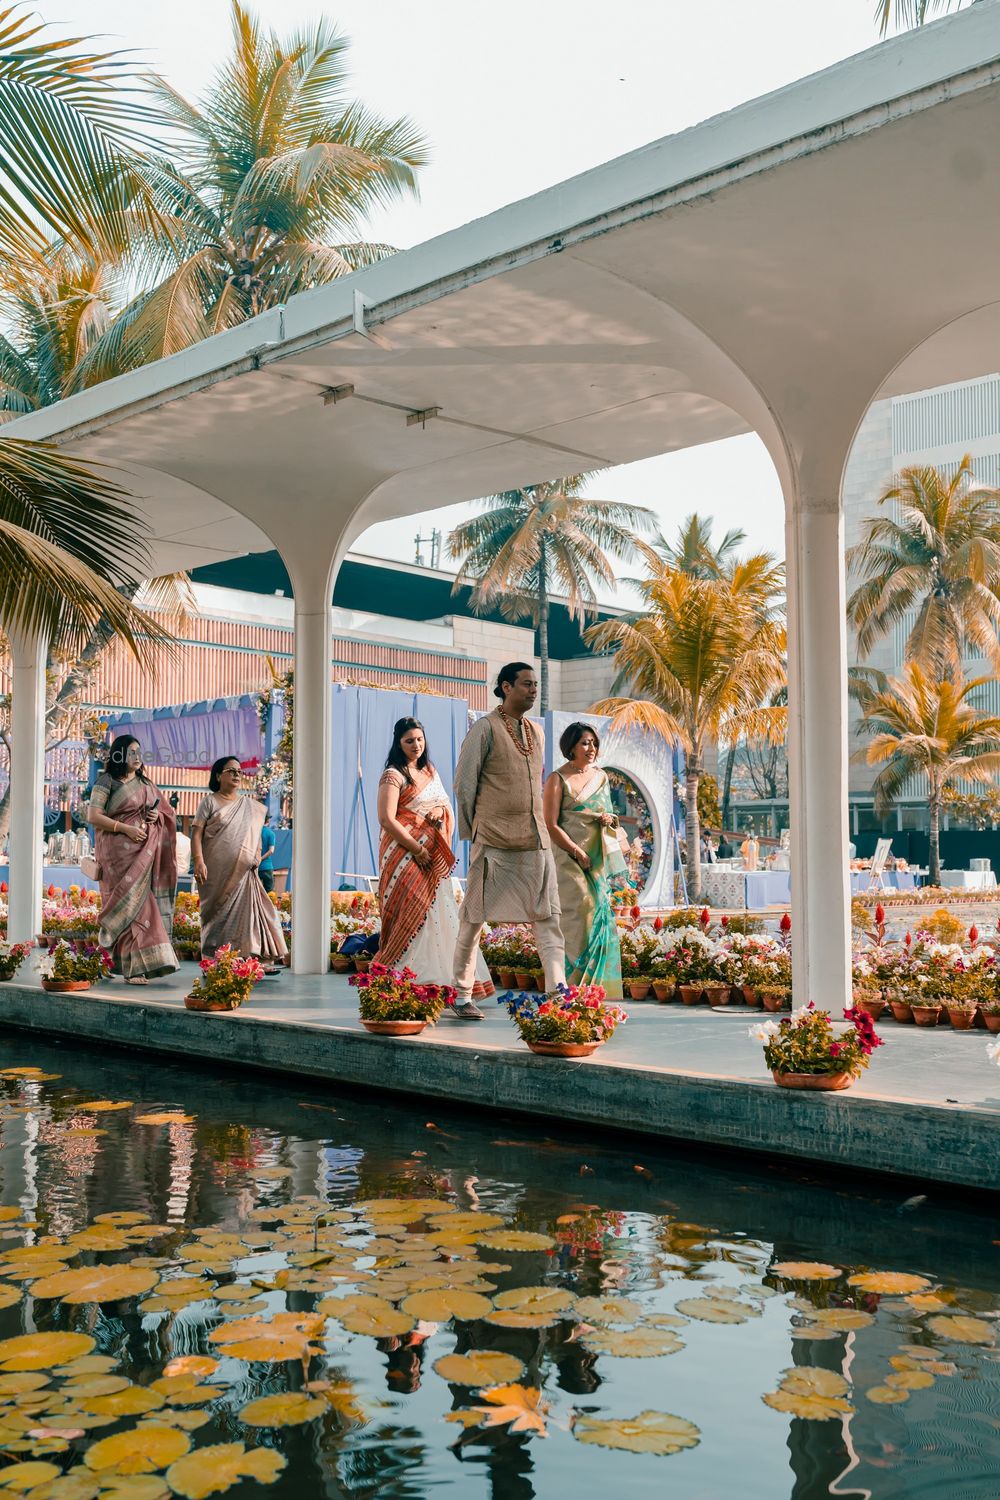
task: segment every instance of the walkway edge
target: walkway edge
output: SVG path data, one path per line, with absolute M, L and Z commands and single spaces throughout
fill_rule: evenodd
M 578 1062 L 537 1057 L 525 1050 L 478 1052 L 427 1039 L 415 1044 L 351 1030 L 258 1020 L 238 1015 L 191 1013 L 173 1006 L 56 994 L 8 983 L 0 987 L 0 1027 L 4 1027 L 288 1074 L 528 1115 L 544 1121 L 565 1121 L 766 1154 L 992 1191 L 1000 1190 L 1000 1113 L 960 1106 L 867 1098 L 850 1094 L 796 1094 L 763 1082 L 722 1079 L 632 1065 L 625 1069 L 592 1058 Z

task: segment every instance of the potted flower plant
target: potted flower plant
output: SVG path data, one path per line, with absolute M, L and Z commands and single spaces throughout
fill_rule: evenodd
M 750 1037 L 764 1043 L 765 1061 L 777 1085 L 787 1088 L 810 1090 L 838 1091 L 847 1088 L 869 1064 L 871 1053 L 882 1044 L 871 1018 L 864 1012 L 852 1007 L 844 1011 L 845 1019 L 853 1023 L 847 1031 L 835 1032 L 828 1011 L 819 1010 L 810 1002 L 797 1012 L 778 1021 L 765 1021 L 750 1029 Z
M 1000 998 L 994 998 L 980 1001 L 979 1008 L 986 1027 L 992 1033 L 1000 1033 Z
M 683 1003 L 689 1005 L 697 1004 L 702 997 L 706 981 L 714 977 L 712 958 L 713 943 L 695 929 L 688 929 L 682 938 L 666 955 L 666 962 L 673 970 Z
M 12 979 L 31 950 L 31 943 L 18 943 L 12 944 L 4 942 L 0 944 L 0 982 Z
M 539 996 L 509 993 L 498 997 L 498 1002 L 506 1007 L 530 1050 L 543 1055 L 575 1058 L 589 1056 L 611 1036 L 618 1025 L 627 1019 L 626 1013 L 620 1006 L 604 1004 L 605 990 L 599 985 L 561 986 L 556 992 Z
M 188 1010 L 217 1012 L 234 1010 L 247 1001 L 253 988 L 264 976 L 263 966 L 255 957 L 244 958 L 228 943 L 218 949 L 214 958 L 203 958 L 200 962 L 201 975 L 185 998 L 185 1006 Z
M 638 926 L 621 931 L 620 938 L 621 963 L 624 986 L 631 998 L 638 1001 L 648 999 L 657 965 L 663 963 L 659 939 L 648 927 Z M 662 971 L 666 978 L 666 966 Z
M 77 940 L 61 939 L 41 964 L 42 986 L 44 990 L 57 993 L 80 992 L 89 990 L 93 984 L 109 976 L 113 966 L 110 954 L 96 944 Z
M 886 1002 L 879 988 L 877 979 L 869 972 L 859 972 L 860 966 L 856 963 L 853 970 L 852 992 L 854 1008 L 863 1010 L 874 1021 L 878 1021 L 886 1007 Z
M 457 992 L 452 988 L 431 984 L 417 984 L 414 972 L 408 969 L 394 970 L 376 961 L 371 963 L 367 971 L 352 976 L 349 983 L 359 991 L 359 1013 L 362 1024 L 367 1031 L 380 1035 L 406 1036 L 419 1034 L 427 1025 L 436 1022 L 444 1006 L 454 1004 Z

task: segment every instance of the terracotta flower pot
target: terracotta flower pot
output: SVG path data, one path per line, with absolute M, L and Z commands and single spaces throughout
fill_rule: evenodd
M 772 1071 L 772 1077 L 779 1087 L 802 1090 L 839 1091 L 849 1088 L 853 1080 L 851 1074 L 846 1072 L 827 1074 L 804 1074 Z
M 511 990 L 516 988 L 516 980 L 515 971 L 508 968 L 501 968 L 499 972 L 501 985 L 505 989 Z
M 345 955 L 338 953 L 331 954 L 330 966 L 332 971 L 336 973 L 348 973 L 353 967 L 353 960 L 349 955 Z
M 699 1003 L 702 997 L 703 991 L 703 985 L 682 984 L 678 986 L 683 1004 L 691 1006 Z
M 905 1001 L 893 1000 L 889 1002 L 892 1013 L 896 1021 L 902 1023 L 912 1023 L 914 1018 L 911 1004 Z
M 948 1008 L 948 1015 L 953 1029 L 963 1031 L 972 1029 L 975 1018 L 975 1012 Z
M 495 985 L 502 983 L 500 975 L 500 970 L 491 965 L 488 965 L 488 970 L 491 979 Z
M 730 994 L 730 986 L 726 984 L 714 984 L 706 986 L 704 991 L 710 1006 L 720 1006 L 729 1004 Z
M 769 1012 L 775 1013 L 781 1010 L 784 1001 L 780 995 L 776 995 L 762 994 L 760 999 L 764 1009 Z
M 353 962 L 356 972 L 360 973 L 364 973 L 368 971 L 372 960 L 369 955 L 358 955 L 353 957 Z
M 92 987 L 93 981 L 89 980 L 59 980 L 43 978 L 41 982 L 43 990 L 54 993 L 66 993 L 87 991 Z
M 741 989 L 742 998 L 748 1006 L 754 1007 L 758 1007 L 761 1002 L 754 987 L 745 985 Z
M 996 1034 L 1000 1033 L 1000 1013 L 992 1013 L 980 1011 L 986 1028 L 990 1032 Z
M 675 987 L 672 981 L 662 980 L 654 980 L 652 984 L 653 992 L 657 1001 L 661 1003 L 666 1003 L 674 999 Z
M 936 1026 L 942 1010 L 940 1005 L 922 1005 L 912 1004 L 911 1008 L 914 1021 L 918 1026 Z
M 198 1012 L 226 1012 L 238 1009 L 243 1002 L 239 1000 L 223 1000 L 194 995 L 189 993 L 184 998 L 185 1009 Z
M 527 1045 L 531 1051 L 540 1055 L 576 1058 L 589 1056 L 604 1044 L 599 1041 L 584 1043 L 575 1043 L 528 1041 Z
M 379 1035 L 398 1036 L 411 1036 L 416 1035 L 423 1031 L 428 1023 L 421 1020 L 383 1020 L 371 1021 L 362 1019 L 361 1023 L 368 1032 Z
M 648 999 L 649 994 L 652 987 L 650 982 L 645 980 L 632 980 L 628 982 L 629 994 L 633 1000 L 641 1001 Z
M 868 1014 L 872 1021 L 878 1021 L 886 1007 L 886 1003 L 884 999 L 880 998 L 874 1000 L 866 999 L 855 1001 L 856 1008 Z
M 523 991 L 529 991 L 533 989 L 534 983 L 532 972 L 524 970 L 515 970 L 515 979 L 517 988 Z
M 986 1025 L 985 1016 L 981 1005 L 977 1005 L 974 1015 L 974 1020 L 973 1024 L 976 1029 L 987 1029 Z

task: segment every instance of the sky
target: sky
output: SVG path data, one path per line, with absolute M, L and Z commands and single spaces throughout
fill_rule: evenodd
M 352 92 L 363 102 L 389 116 L 407 115 L 421 126 L 430 144 L 431 162 L 421 175 L 420 199 L 401 203 L 371 219 L 367 237 L 405 248 L 877 44 L 873 0 L 758 0 L 542 0 L 510 0 L 491 6 L 462 0 L 255 0 L 261 21 L 284 37 L 324 15 L 351 39 Z M 747 532 L 747 547 L 783 554 L 783 506 L 774 470 L 759 438 L 749 435 L 609 470 L 591 481 L 590 494 L 649 506 L 668 537 L 693 509 L 716 518 L 718 534 L 737 525 Z M 154 67 L 187 97 L 196 97 L 211 80 L 230 39 L 230 0 L 33 0 L 44 19 L 79 35 L 105 35 L 108 45 L 131 50 L 138 65 Z M 464 505 L 374 527 L 357 542 L 356 551 L 412 561 L 416 531 L 447 530 L 474 510 Z

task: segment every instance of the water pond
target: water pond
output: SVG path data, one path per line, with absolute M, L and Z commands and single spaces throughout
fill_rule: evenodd
M 392 1500 L 671 1495 L 676 1500 L 987 1499 L 1000 1493 L 1000 1229 L 987 1204 L 950 1199 L 935 1189 L 909 1202 L 906 1189 L 588 1134 L 546 1134 L 525 1123 L 271 1079 L 224 1075 L 0 1032 L 0 1493 L 55 1500 L 157 1500 L 163 1496 L 377 1497 Z

